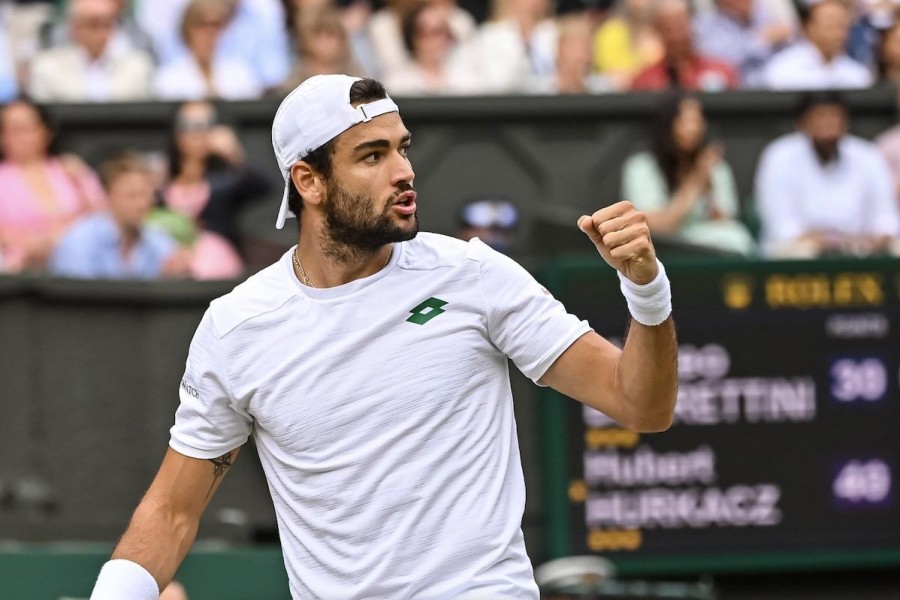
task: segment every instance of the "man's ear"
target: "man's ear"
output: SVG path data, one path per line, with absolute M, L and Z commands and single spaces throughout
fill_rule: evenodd
M 304 161 L 300 161 L 291 166 L 291 178 L 299 193 L 305 202 L 312 204 L 320 204 L 326 195 L 325 181 L 323 176 L 310 165 Z

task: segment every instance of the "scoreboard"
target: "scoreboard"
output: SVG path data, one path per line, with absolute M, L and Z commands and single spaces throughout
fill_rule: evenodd
M 721 262 L 668 264 L 679 343 L 679 390 L 673 426 L 661 434 L 638 434 L 624 429 L 602 414 L 548 390 L 541 399 L 545 525 L 548 556 L 599 553 L 612 560 L 627 574 L 681 573 L 900 564 L 900 261 L 837 259 L 819 262 Z M 621 345 L 628 314 L 614 274 L 598 259 L 553 263 L 540 278 L 572 313 L 588 320 L 598 333 Z

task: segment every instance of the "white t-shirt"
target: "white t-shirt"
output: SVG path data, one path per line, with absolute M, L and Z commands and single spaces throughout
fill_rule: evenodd
M 215 458 L 244 443 L 252 432 L 274 502 L 291 591 L 295 599 L 388 599 L 535 598 L 539 596 L 520 530 L 525 494 L 508 373 L 507 355 L 531 380 L 538 381 L 562 352 L 591 327 L 570 314 L 519 265 L 477 240 L 466 242 L 422 232 L 413 241 L 395 244 L 389 264 L 376 274 L 335 288 L 315 289 L 301 285 L 292 270 L 291 253 L 211 304 L 192 341 L 170 445 L 179 453 L 202 459 Z
M 249 65 L 245 61 L 231 57 L 214 57 L 212 65 L 212 79 L 215 90 L 210 89 L 195 58 L 189 53 L 160 68 L 156 73 L 153 84 L 154 93 L 157 99 L 178 101 L 201 100 L 214 97 L 226 100 L 250 100 L 259 98 L 263 95 L 264 89 Z
M 872 85 L 872 74 L 865 66 L 846 55 L 837 56 L 831 62 L 826 63 L 820 51 L 810 43 L 804 40 L 782 50 L 771 58 L 762 73 L 762 87 L 779 90 L 849 89 L 868 87 Z
M 874 144 L 857 136 L 845 135 L 838 143 L 838 160 L 824 166 L 818 161 L 809 137 L 798 132 L 780 137 L 767 146 L 761 156 L 756 176 L 756 202 L 762 225 L 762 250 L 768 254 L 776 253 L 783 245 L 813 231 L 832 232 L 842 235 L 900 236 L 900 211 L 897 206 L 889 167 Z

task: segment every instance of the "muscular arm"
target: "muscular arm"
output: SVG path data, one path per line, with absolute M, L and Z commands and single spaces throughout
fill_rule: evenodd
M 624 347 L 621 351 L 595 332 L 587 333 L 570 346 L 554 363 L 542 378 L 542 382 L 562 393 L 602 412 L 628 429 L 640 432 L 653 432 L 665 430 L 670 426 L 677 392 L 677 346 L 674 324 L 671 317 L 660 325 L 649 327 L 632 320 Z
M 542 382 L 571 397 L 599 410 L 629 429 L 642 432 L 662 431 L 670 426 L 677 396 L 677 345 L 673 319 L 663 314 L 648 323 L 663 321 L 657 325 L 644 325 L 633 319 L 622 351 L 596 333 L 590 332 L 575 341 L 551 366 L 542 378 Z M 649 232 L 646 215 L 635 210 L 629 202 L 620 202 L 579 219 L 578 226 L 590 238 L 605 261 L 620 272 L 624 278 L 640 287 L 658 280 L 659 269 Z
M 217 458 L 209 460 L 190 458 L 169 448 L 153 482 L 137 508 L 126 531 L 113 552 L 112 559 L 126 559 L 141 565 L 153 576 L 161 590 L 170 582 L 193 543 L 197 532 L 201 515 L 239 452 L 237 448 Z

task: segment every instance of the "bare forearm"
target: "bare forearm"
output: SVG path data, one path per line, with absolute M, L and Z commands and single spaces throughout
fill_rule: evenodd
M 647 326 L 632 320 L 625 344 L 616 366 L 615 376 L 617 386 L 628 408 L 629 419 L 626 425 L 634 430 L 648 432 L 665 430 L 670 426 L 675 405 L 678 384 L 677 365 L 677 344 L 674 323 L 670 315 L 661 325 Z
M 127 530 L 115 549 L 111 558 L 101 569 L 91 597 L 95 600 L 118 600 L 126 598 L 156 599 L 172 579 L 195 539 L 200 519 L 209 501 L 239 452 L 238 447 L 214 459 L 198 459 L 182 454 L 170 447 L 166 452 L 157 475 L 135 512 Z
M 690 179 L 679 186 L 670 201 L 663 210 L 646 214 L 648 224 L 652 233 L 665 234 L 676 233 L 694 206 L 702 191 L 702 184 Z
M 127 559 L 140 565 L 154 577 L 161 590 L 171 581 L 194 541 L 197 531 L 197 521 L 177 516 L 167 505 L 148 496 L 143 499 L 134 514 L 127 530 L 113 552 L 112 559 Z

